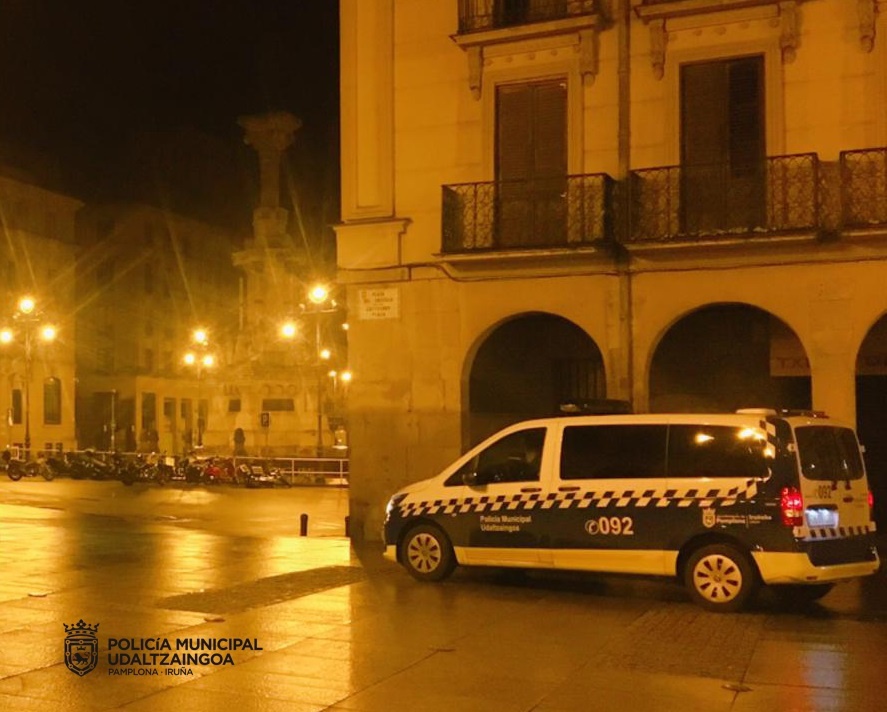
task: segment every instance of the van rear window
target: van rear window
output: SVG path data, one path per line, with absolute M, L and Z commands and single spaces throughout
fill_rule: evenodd
M 831 426 L 803 426 L 794 428 L 803 476 L 813 480 L 827 480 L 831 481 L 860 479 L 864 473 L 862 460 L 856 437 L 851 429 Z

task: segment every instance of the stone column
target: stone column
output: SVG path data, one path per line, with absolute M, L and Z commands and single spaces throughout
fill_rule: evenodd
M 255 149 L 258 154 L 260 170 L 260 189 L 259 204 L 254 213 L 254 230 L 256 239 L 260 244 L 269 245 L 281 242 L 280 238 L 285 235 L 288 218 L 288 211 L 280 207 L 280 183 L 282 155 L 293 142 L 294 134 L 301 126 L 301 120 L 286 112 L 276 112 L 262 115 L 243 117 L 238 120 L 238 124 L 245 130 L 245 143 Z

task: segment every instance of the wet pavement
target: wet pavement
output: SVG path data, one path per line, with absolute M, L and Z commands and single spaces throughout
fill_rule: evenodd
M 460 570 L 444 584 L 420 584 L 382 558 L 379 546 L 353 547 L 345 536 L 348 491 L 331 488 L 276 490 L 177 488 L 59 480 L 0 482 L 0 710 L 165 710 L 311 711 L 470 710 L 562 712 L 570 710 L 884 710 L 887 706 L 887 578 L 885 574 L 841 586 L 816 605 L 794 610 L 765 595 L 746 614 L 710 615 L 691 604 L 682 590 L 671 582 L 557 573 Z M 307 515 L 308 536 L 299 536 L 302 515 Z

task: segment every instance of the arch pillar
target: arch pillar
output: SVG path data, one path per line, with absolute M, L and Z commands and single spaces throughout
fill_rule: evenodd
M 824 411 L 834 418 L 855 426 L 856 416 L 856 352 L 850 346 L 852 341 L 845 330 L 829 329 L 818 332 L 808 347 L 811 367 L 812 403 L 814 409 Z

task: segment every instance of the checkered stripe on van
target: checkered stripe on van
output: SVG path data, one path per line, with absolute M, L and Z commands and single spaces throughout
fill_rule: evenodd
M 759 426 L 766 434 L 767 443 L 775 447 L 777 444 L 776 424 L 767 420 L 759 420 Z
M 546 509 L 582 509 L 591 507 L 602 508 L 613 506 L 618 508 L 653 507 L 659 508 L 672 507 L 682 508 L 695 507 L 707 508 L 731 506 L 756 494 L 756 484 L 750 480 L 745 488 L 735 487 L 724 490 L 692 488 L 684 490 L 671 489 L 570 491 L 559 491 L 544 495 L 539 492 L 523 492 L 510 495 L 496 495 L 422 501 L 404 501 L 398 506 L 403 517 L 428 515 L 453 515 L 477 512 Z
M 862 536 L 876 531 L 875 522 L 868 525 L 860 526 L 829 528 L 818 528 L 796 527 L 793 530 L 794 537 L 813 540 L 820 540 L 842 538 L 856 536 Z

